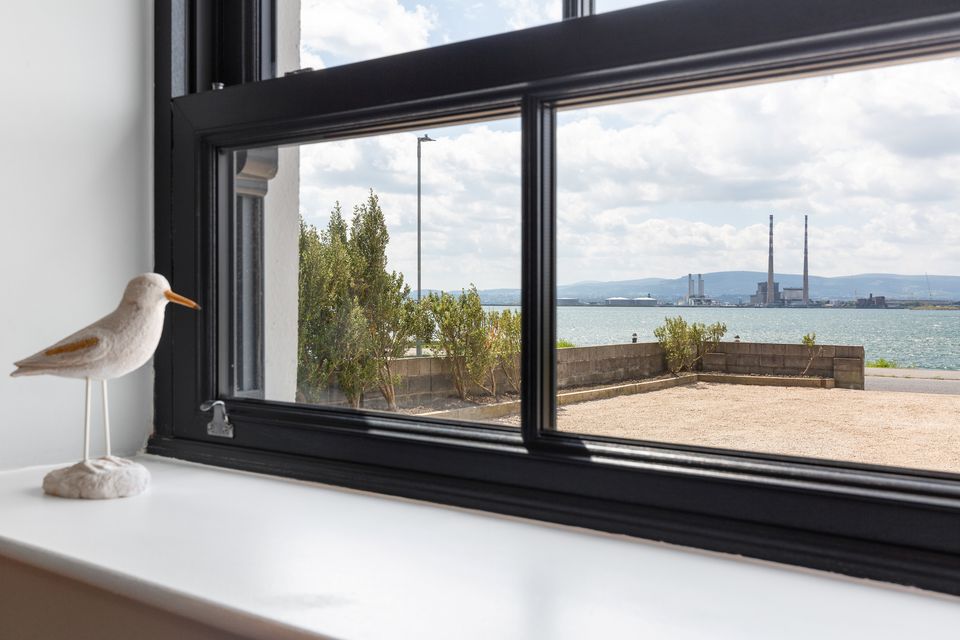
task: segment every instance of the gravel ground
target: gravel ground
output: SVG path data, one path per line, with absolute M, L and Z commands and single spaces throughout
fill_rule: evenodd
M 559 430 L 568 432 L 782 454 L 943 471 L 960 472 L 960 396 L 917 393 L 820 389 L 698 383 L 666 390 L 569 405 L 558 409 Z

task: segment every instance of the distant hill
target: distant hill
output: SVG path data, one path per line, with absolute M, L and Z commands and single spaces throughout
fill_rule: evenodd
M 848 300 L 873 294 L 895 299 L 911 299 L 960 300 L 960 276 L 877 274 L 860 274 L 856 275 L 832 277 L 810 276 L 810 294 L 812 299 Z M 675 279 L 653 278 L 605 282 L 587 281 L 557 286 L 557 297 L 578 298 L 583 301 L 598 301 L 610 297 L 640 297 L 649 294 L 659 299 L 671 301 L 685 296 L 687 291 L 687 275 Z M 706 296 L 733 302 L 748 301 L 750 295 L 756 291 L 757 283 L 766 280 L 766 271 L 727 271 L 703 274 Z M 519 289 L 480 290 L 482 300 L 489 304 L 518 304 L 520 297 Z M 777 274 L 774 279 L 783 287 L 802 287 L 802 274 Z

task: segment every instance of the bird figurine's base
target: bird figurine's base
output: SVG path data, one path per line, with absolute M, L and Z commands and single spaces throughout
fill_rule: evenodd
M 46 494 L 67 498 L 94 499 L 109 499 L 135 496 L 146 490 L 150 481 L 149 471 L 142 465 L 133 461 L 113 456 L 108 456 L 80 462 L 71 466 L 52 471 L 45 476 L 43 482 L 43 489 Z

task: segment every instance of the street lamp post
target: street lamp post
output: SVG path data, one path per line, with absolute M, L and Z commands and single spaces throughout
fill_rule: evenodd
M 424 142 L 436 141 L 427 135 L 417 137 L 417 300 L 419 305 L 421 299 L 421 144 Z M 422 355 L 422 345 L 419 337 L 417 338 L 416 353 L 418 357 Z

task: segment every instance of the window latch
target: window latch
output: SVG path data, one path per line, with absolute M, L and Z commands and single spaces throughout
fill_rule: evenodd
M 234 438 L 233 426 L 229 421 L 224 402 L 220 400 L 203 402 L 200 407 L 201 411 L 213 411 L 213 416 L 211 420 L 207 425 L 207 434 L 211 436 L 230 438 Z

